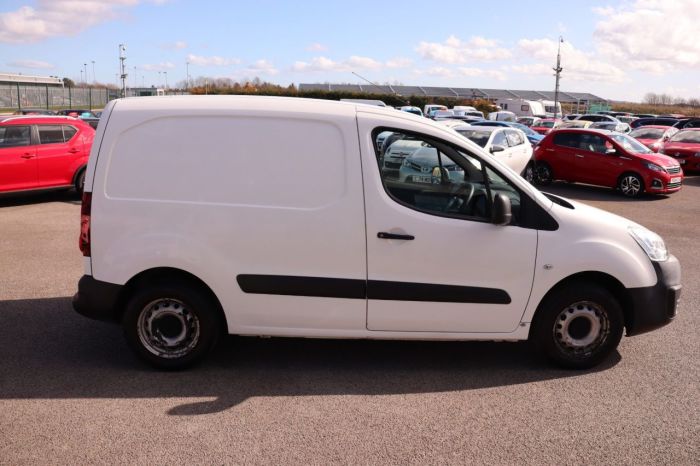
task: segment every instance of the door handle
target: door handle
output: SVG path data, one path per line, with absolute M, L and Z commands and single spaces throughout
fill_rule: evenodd
M 30 153 L 26 153 L 22 155 L 21 154 L 21 158 L 28 159 L 35 157 L 35 155 Z
M 576 154 L 574 155 L 578 158 L 584 158 L 584 155 Z
M 381 239 L 387 239 L 408 240 L 414 240 L 415 238 L 414 236 L 405 234 L 399 234 L 384 232 L 378 232 L 377 237 Z
M 73 148 L 68 151 L 68 152 L 72 154 L 79 152 L 79 149 L 77 149 Z

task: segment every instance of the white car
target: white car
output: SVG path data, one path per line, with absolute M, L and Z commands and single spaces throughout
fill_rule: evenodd
M 532 158 L 533 151 L 532 146 L 527 139 L 526 135 L 520 130 L 515 128 L 510 128 L 490 126 L 480 126 L 452 125 L 452 129 L 478 145 L 519 174 L 524 173 L 525 169 Z
M 445 126 L 405 112 L 361 104 L 309 99 L 248 96 L 176 96 L 117 99 L 107 104 L 90 153 L 81 208 L 79 241 L 85 271 L 73 300 L 74 310 L 89 317 L 121 323 L 127 342 L 138 356 L 158 368 L 181 369 L 204 359 L 221 334 L 288 337 L 433 340 L 531 340 L 539 350 L 558 365 L 583 369 L 602 362 L 615 350 L 623 334 L 636 335 L 668 324 L 675 316 L 680 289 L 680 266 L 660 237 L 630 220 L 575 202 L 540 192 L 479 146 Z M 398 141 L 416 140 L 422 154 L 440 154 L 426 162 L 430 177 L 405 183 L 382 170 L 376 135 L 387 130 L 399 135 Z M 624 349 L 644 353 L 644 341 Z

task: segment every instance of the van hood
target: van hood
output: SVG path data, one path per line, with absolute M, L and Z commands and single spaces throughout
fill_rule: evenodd
M 593 231 L 605 231 L 610 228 L 624 230 L 631 226 L 644 227 L 629 219 L 592 206 L 557 195 L 552 195 L 561 199 L 573 207 L 573 209 L 560 205 L 556 202 L 553 202 L 550 210 L 557 217 L 566 217 L 571 219 L 572 221 L 585 223 L 585 227 Z M 594 223 L 589 219 L 595 219 Z

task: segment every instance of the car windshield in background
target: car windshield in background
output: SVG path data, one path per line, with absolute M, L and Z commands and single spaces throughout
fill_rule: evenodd
M 610 134 L 610 137 L 614 140 L 629 152 L 638 153 L 652 153 L 652 151 L 642 144 L 635 139 L 626 135 L 617 133 L 618 134 Z
M 520 123 L 511 123 L 510 126 L 521 130 L 527 134 L 530 135 L 537 135 L 539 134 L 527 126 Z
M 491 133 L 482 131 L 461 129 L 456 131 L 481 147 L 485 147 L 488 142 Z
M 538 126 L 541 127 L 551 128 L 554 126 L 554 122 L 552 121 L 541 121 Z
M 642 127 L 638 129 L 633 131 L 629 135 L 634 138 L 651 139 L 660 139 L 663 135 L 666 130 L 658 128 L 646 128 Z
M 700 131 L 681 131 L 674 135 L 669 141 L 675 142 L 684 143 L 700 143 Z

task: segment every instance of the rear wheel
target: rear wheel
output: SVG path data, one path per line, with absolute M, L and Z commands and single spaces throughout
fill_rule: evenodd
M 643 181 L 639 175 L 632 173 L 627 173 L 622 175 L 618 181 L 618 188 L 624 196 L 633 198 L 638 197 L 644 192 L 644 185 Z
M 622 336 L 624 324 L 621 307 L 615 298 L 604 288 L 585 282 L 576 282 L 556 290 L 545 299 L 538 310 L 533 323 L 531 338 L 538 349 L 556 364 L 566 368 L 583 369 L 592 367 L 603 361 L 617 346 Z
M 78 194 L 82 195 L 84 188 L 85 181 L 86 171 L 84 168 L 78 175 L 75 181 L 74 187 Z
M 216 304 L 201 290 L 180 279 L 150 285 L 137 291 L 128 302 L 123 320 L 125 337 L 130 346 L 139 357 L 157 368 L 174 370 L 186 368 L 202 360 L 215 344 L 219 333 L 219 323 Z

